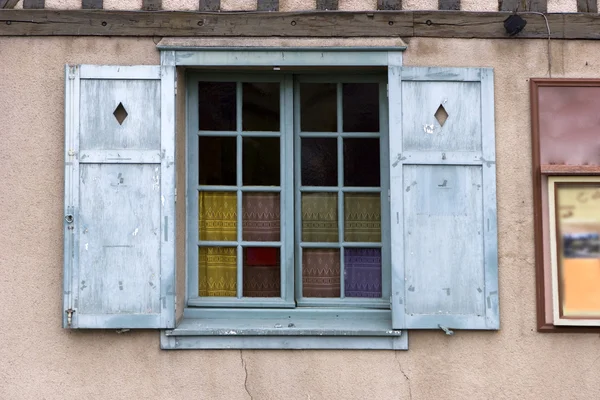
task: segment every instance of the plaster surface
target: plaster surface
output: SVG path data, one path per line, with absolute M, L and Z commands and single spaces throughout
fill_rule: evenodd
M 0 399 L 250 399 L 438 399 L 600 399 L 600 340 L 596 334 L 541 334 L 536 332 L 533 221 L 530 154 L 529 78 L 547 76 L 547 42 L 543 40 L 477 40 L 412 38 L 404 55 L 405 66 L 487 66 L 495 68 L 495 94 L 498 192 L 500 304 L 501 326 L 500 332 L 458 332 L 450 338 L 439 331 L 410 331 L 409 351 L 160 351 L 157 331 L 132 331 L 120 335 L 113 331 L 70 331 L 61 329 L 64 105 L 64 63 L 119 64 L 159 64 L 159 55 L 151 38 L 46 38 L 0 37 L 0 104 L 6 105 L 0 115 L 2 142 L 0 153 L 0 210 L 2 250 L 0 254 L 0 321 L 3 345 L 0 349 Z M 552 41 L 552 77 L 600 77 L 600 55 L 595 41 Z
M 199 7 L 199 0 L 163 0 L 162 4 L 163 10 L 173 10 L 198 11 Z
M 498 11 L 498 0 L 461 0 L 461 10 L 466 11 Z
M 80 0 L 46 0 L 45 3 L 45 8 L 48 9 L 81 9 L 82 1 Z
M 548 12 L 577 12 L 577 2 L 572 0 L 548 0 L 547 4 Z
M 280 11 L 295 11 L 316 10 L 316 0 L 280 0 Z
M 257 0 L 221 0 L 221 11 L 252 11 L 257 9 Z

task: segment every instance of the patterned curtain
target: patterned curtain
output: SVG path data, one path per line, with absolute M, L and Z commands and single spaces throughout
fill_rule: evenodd
M 236 297 L 237 275 L 236 248 L 228 247 L 200 247 L 199 252 L 199 296 L 219 296 Z M 199 240 L 224 241 L 235 241 L 237 237 L 237 194 L 230 192 L 199 192 Z
M 199 296 L 216 296 L 235 297 L 237 294 L 237 265 L 236 248 L 230 247 L 200 247 L 198 255 L 199 263 Z
M 379 194 L 365 193 L 345 193 L 345 236 L 345 240 L 351 242 L 381 242 L 381 206 Z
M 337 194 L 333 193 L 304 193 L 302 196 L 302 240 L 306 242 L 338 242 L 338 233 Z
M 277 193 L 243 193 L 242 210 L 243 210 L 242 221 L 243 239 L 246 241 L 280 241 L 280 195 Z
M 237 240 L 237 194 L 233 192 L 199 192 L 199 203 L 199 240 L 224 241 L 233 241 Z
M 344 262 L 345 294 L 346 297 L 358 297 L 381 298 L 382 292 L 381 250 L 369 248 L 353 248 L 344 250 Z
M 245 248 L 244 268 L 243 273 L 244 277 L 243 282 L 243 295 L 246 297 L 281 297 L 280 272 L 280 253 L 278 248 Z
M 303 297 L 326 297 L 328 298 L 340 296 L 340 254 L 338 249 L 304 249 L 302 253 L 302 271 Z

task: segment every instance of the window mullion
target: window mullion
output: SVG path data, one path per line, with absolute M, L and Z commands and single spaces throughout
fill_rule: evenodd
M 237 265 L 237 286 L 236 284 L 237 298 L 240 299 L 243 297 L 243 249 L 241 245 L 242 239 L 242 192 L 241 188 L 243 183 L 243 141 L 241 133 L 242 131 L 242 109 L 243 105 L 242 92 L 242 82 L 236 82 L 236 132 L 237 130 L 236 145 L 237 149 L 236 156 L 236 176 L 237 196 L 236 200 L 237 214 L 236 232 L 237 244 L 237 255 L 236 259 Z
M 344 168 L 343 145 L 343 138 L 341 134 L 343 131 L 343 106 L 342 83 L 337 83 L 337 103 L 336 112 L 338 137 L 337 138 L 337 149 L 338 157 L 337 156 L 338 181 L 338 236 L 340 264 L 340 298 L 345 298 L 344 250 L 341 244 L 344 240 L 344 193 L 343 189 L 344 183 Z

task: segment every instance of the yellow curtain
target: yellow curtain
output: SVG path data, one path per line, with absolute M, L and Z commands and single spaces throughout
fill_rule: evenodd
M 302 240 L 306 242 L 338 242 L 338 218 L 337 193 L 304 193 L 302 196 L 302 204 L 301 208 L 302 218 Z
M 230 247 L 199 247 L 199 296 L 216 296 L 235 297 L 237 294 L 237 265 L 236 248 Z
M 344 231 L 345 241 L 352 242 L 381 242 L 381 216 L 380 195 L 371 193 L 345 193 L 345 200 L 344 210 L 345 218 L 345 229 Z
M 200 240 L 220 241 L 237 241 L 237 236 L 236 228 L 237 226 L 237 194 L 234 192 L 200 192 L 198 201 L 199 231 L 199 236 Z
M 237 241 L 237 194 L 232 192 L 199 192 L 199 240 L 222 241 Z M 230 247 L 200 247 L 199 252 L 199 296 L 219 296 L 236 297 L 237 273 L 236 248 Z

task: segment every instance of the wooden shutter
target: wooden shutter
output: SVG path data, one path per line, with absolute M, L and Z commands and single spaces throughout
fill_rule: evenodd
M 73 328 L 174 328 L 174 276 L 175 272 L 174 201 L 174 94 L 175 67 L 143 66 L 104 66 L 82 65 L 66 67 L 66 99 L 65 122 L 66 133 L 65 164 L 64 267 L 64 295 L 63 326 Z
M 483 68 L 417 68 L 394 65 L 389 67 L 391 215 L 393 328 L 398 329 L 499 329 L 495 154 L 493 70 Z

